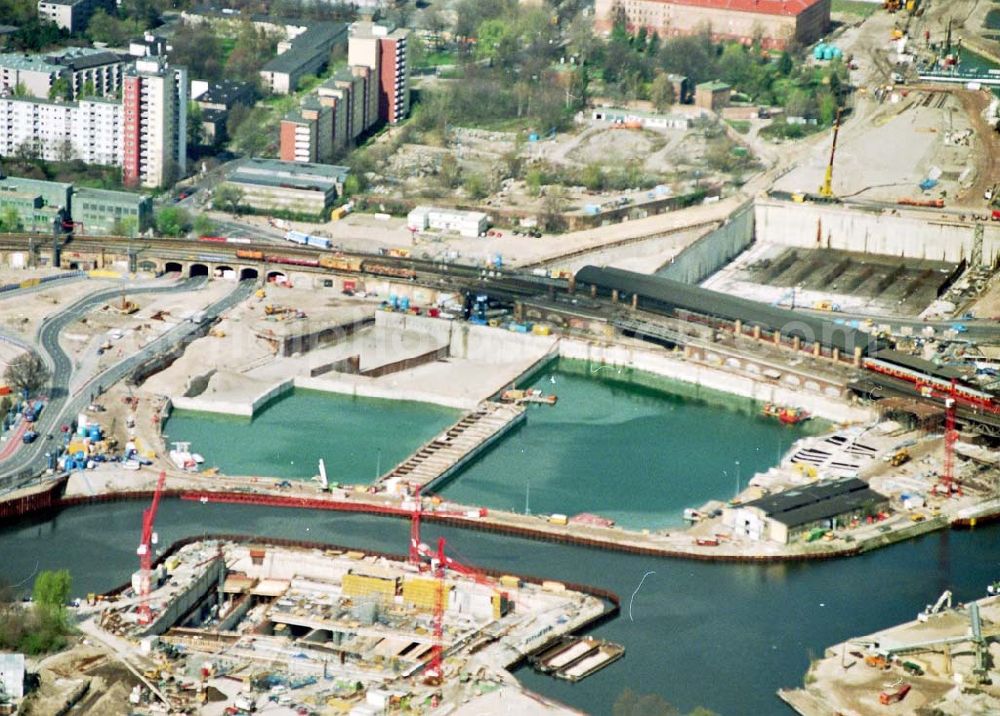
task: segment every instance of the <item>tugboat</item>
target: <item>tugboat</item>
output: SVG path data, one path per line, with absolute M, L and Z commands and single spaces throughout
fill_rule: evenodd
M 765 416 L 777 418 L 781 423 L 792 425 L 800 423 L 811 418 L 811 415 L 806 411 L 798 408 L 778 405 L 771 403 L 765 403 L 763 407 L 762 412 Z

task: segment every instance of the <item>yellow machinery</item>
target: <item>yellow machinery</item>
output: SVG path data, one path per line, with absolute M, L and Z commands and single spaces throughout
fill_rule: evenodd
M 834 161 L 837 142 L 839 132 L 842 109 L 838 109 L 835 121 L 833 137 L 830 158 L 826 170 L 823 183 L 818 190 L 821 197 L 828 198 L 833 198 L 832 182 Z

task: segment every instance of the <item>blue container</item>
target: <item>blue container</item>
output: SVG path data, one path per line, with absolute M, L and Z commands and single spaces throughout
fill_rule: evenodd
M 824 54 L 826 46 L 824 43 L 819 43 L 814 49 L 813 55 L 815 60 L 821 60 L 824 58 Z
M 67 458 L 64 465 L 64 470 L 68 471 L 72 471 L 75 467 L 75 462 L 71 459 Z
M 834 47 L 829 45 L 824 47 L 823 58 L 825 60 L 832 60 L 834 56 Z
M 90 429 L 89 434 L 89 438 L 93 441 L 99 441 L 101 438 L 101 432 L 99 428 L 95 427 Z
M 84 452 L 82 451 L 77 451 L 77 452 L 74 457 L 78 460 L 85 460 L 86 456 Z
M 833 51 L 833 57 L 838 59 L 842 57 L 843 55 L 843 51 L 839 48 L 834 46 Z
M 403 297 L 400 301 L 400 308 L 404 311 L 408 311 L 410 306 L 410 299 L 407 297 Z
M 530 142 L 534 142 L 538 141 L 539 137 L 540 136 L 536 133 L 530 133 L 528 137 L 528 141 Z
M 81 425 L 77 427 L 77 435 L 81 437 L 82 437 L 86 436 L 87 432 L 86 431 L 86 427 L 82 425 Z

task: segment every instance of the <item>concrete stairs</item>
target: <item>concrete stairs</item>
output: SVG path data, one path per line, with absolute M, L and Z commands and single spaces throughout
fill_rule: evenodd
M 487 402 L 482 404 L 474 411 L 465 415 L 445 432 L 422 446 L 412 455 L 381 478 L 380 482 L 394 478 L 425 486 L 446 479 L 518 424 L 524 420 L 526 415 L 524 406 Z

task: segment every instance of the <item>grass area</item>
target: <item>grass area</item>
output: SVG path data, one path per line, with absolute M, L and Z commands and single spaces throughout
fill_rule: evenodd
M 772 140 L 779 139 L 797 139 L 817 133 L 826 129 L 826 126 L 818 123 L 813 125 L 809 124 L 789 124 L 783 121 L 777 121 L 759 131 L 761 136 Z
M 452 50 L 442 50 L 435 52 L 428 52 L 422 60 L 419 66 L 426 67 L 434 67 L 444 65 L 451 65 L 456 63 L 457 53 Z
M 862 0 L 832 0 L 831 12 L 835 14 L 839 13 L 850 14 L 866 18 L 881 9 L 881 3 L 865 2 Z
M 730 126 L 737 132 L 742 135 L 745 135 L 749 133 L 751 126 L 750 120 L 738 120 L 726 119 L 726 123 Z
M 233 37 L 219 37 L 219 44 L 222 56 L 221 59 L 221 64 L 224 66 L 229 56 L 235 47 L 236 43 L 236 39 Z

